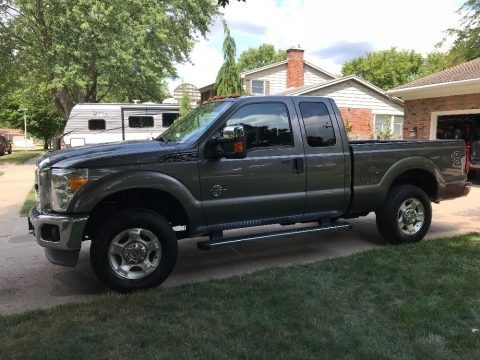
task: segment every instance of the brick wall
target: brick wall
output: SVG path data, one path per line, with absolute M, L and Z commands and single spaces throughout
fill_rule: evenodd
M 294 87 L 299 87 L 304 85 L 304 71 L 303 67 L 304 63 L 304 50 L 296 48 L 291 48 L 287 50 L 287 88 Z
M 342 116 L 344 123 L 348 119 L 349 124 L 353 127 L 352 131 L 347 135 L 353 139 L 369 139 L 372 133 L 372 125 L 373 117 L 371 109 L 361 108 L 339 108 L 340 112 Z
M 417 139 L 429 139 L 431 123 L 431 113 L 433 112 L 459 110 L 463 110 L 480 109 L 480 93 L 475 94 L 459 95 L 453 96 L 432 98 L 412 100 L 406 100 L 404 109 L 405 113 L 404 124 L 404 139 L 409 139 L 409 131 L 415 127 L 417 127 Z

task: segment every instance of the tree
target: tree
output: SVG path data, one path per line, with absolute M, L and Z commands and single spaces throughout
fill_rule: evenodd
M 434 52 L 427 55 L 424 59 L 422 64 L 419 69 L 417 77 L 423 77 L 432 74 L 432 73 L 444 70 L 452 66 L 456 65 L 453 57 L 448 53 L 438 52 Z
M 180 107 L 179 114 L 180 116 L 184 116 L 187 114 L 192 110 L 191 105 L 191 98 L 187 91 L 184 88 L 180 101 Z
M 236 54 L 236 45 L 234 40 L 231 36 L 227 23 L 223 21 L 225 36 L 223 44 L 224 62 L 217 75 L 215 86 L 215 92 L 217 95 L 230 96 L 234 94 L 241 94 L 242 90 L 240 74 L 238 67 L 235 60 Z
M 51 138 L 61 133 L 65 125 L 64 119 L 58 115 L 51 99 L 41 98 L 40 94 L 37 98 L 24 99 L 21 89 L 17 90 L 8 94 L 0 103 L 1 108 L 0 117 L 1 118 L 0 125 L 11 128 L 24 129 L 24 114 L 22 108 L 28 109 L 27 113 L 27 129 L 28 135 L 43 141 L 44 145 L 44 149 L 47 149 Z
M 467 0 L 460 8 L 458 11 L 462 16 L 461 28 L 447 30 L 447 34 L 454 37 L 454 42 L 450 52 L 453 59 L 456 64 L 474 59 L 480 57 L 480 0 Z
M 287 58 L 286 52 L 283 50 L 279 50 L 275 51 L 274 45 L 270 44 L 263 44 L 256 48 L 250 48 L 242 52 L 239 57 L 238 63 L 239 69 L 241 72 L 257 68 L 274 63 L 284 60 Z
M 390 49 L 376 52 L 369 52 L 364 56 L 358 57 L 344 64 L 342 68 L 343 75 L 355 74 L 377 86 L 385 90 L 390 89 L 413 80 L 416 77 L 423 62 L 422 55 L 417 53 L 412 50 L 407 50 L 397 51 L 395 47 Z
M 227 6 L 228 4 L 229 6 L 230 0 L 218 0 L 218 5 L 222 6 L 223 7 Z M 243 2 L 241 1 L 245 2 L 247 0 L 237 0 L 239 2 Z
M 172 0 L 168 1 L 144 0 L 110 0 L 106 1 L 88 0 L 5 0 L 0 3 L 0 44 L 11 45 L 23 90 L 26 97 L 36 97 L 40 88 L 44 95 L 52 99 L 59 114 L 66 120 L 73 106 L 77 102 L 130 101 L 136 98 L 153 101 L 161 101 L 165 94 L 165 78 L 176 76 L 174 64 L 186 61 L 197 37 L 205 34 L 216 13 L 216 3 L 211 0 Z

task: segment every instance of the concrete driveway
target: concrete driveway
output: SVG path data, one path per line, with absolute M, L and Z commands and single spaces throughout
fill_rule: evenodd
M 96 278 L 90 268 L 87 242 L 82 250 L 79 265 L 74 268 L 64 268 L 50 264 L 46 259 L 42 248 L 36 245 L 32 236 L 28 234 L 26 220 L 17 216 L 20 207 L 33 181 L 33 164 L 0 168 L 6 173 L 0 179 L 0 274 L 0 314 L 15 313 L 67 303 L 90 301 L 106 291 Z M 293 237 L 281 238 L 240 245 L 230 248 L 222 248 L 205 252 L 196 249 L 196 242 L 200 239 L 181 240 L 179 247 L 179 257 L 175 271 L 162 286 L 167 287 L 254 272 L 268 267 L 307 263 L 333 257 L 345 256 L 368 249 L 385 246 L 376 229 L 374 216 L 370 215 L 364 218 L 351 220 L 354 229 L 347 232 L 332 233 L 324 235 L 301 235 Z M 427 239 L 431 239 L 474 231 L 480 231 L 480 186 L 476 186 L 468 197 L 433 205 L 433 223 Z M 250 233 L 253 229 L 245 229 L 241 231 L 232 231 L 231 234 Z

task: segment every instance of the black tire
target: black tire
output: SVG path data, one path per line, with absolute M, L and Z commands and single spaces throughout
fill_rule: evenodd
M 382 207 L 376 211 L 376 221 L 377 227 L 380 233 L 387 242 L 394 245 L 417 242 L 423 239 L 429 229 L 431 224 L 432 212 L 430 200 L 424 191 L 416 186 L 408 185 L 399 185 L 392 188 L 389 192 Z
M 100 229 L 93 237 L 90 249 L 90 257 L 91 265 L 96 275 L 108 288 L 120 292 L 128 292 L 156 287 L 165 281 L 175 267 L 178 246 L 176 235 L 166 220 L 161 216 L 153 212 L 143 209 L 128 209 L 111 216 L 100 224 Z M 150 250 L 147 246 L 160 246 L 160 250 Z M 128 271 L 121 272 L 124 267 L 130 267 Z
M 12 154 L 12 150 L 11 148 L 8 152 L 8 154 Z

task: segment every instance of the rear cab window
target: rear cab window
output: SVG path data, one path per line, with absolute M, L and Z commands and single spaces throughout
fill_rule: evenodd
M 336 139 L 333 125 L 331 117 L 326 105 L 322 102 L 301 102 L 299 105 L 305 128 L 307 142 L 310 147 L 326 147 L 336 145 Z

